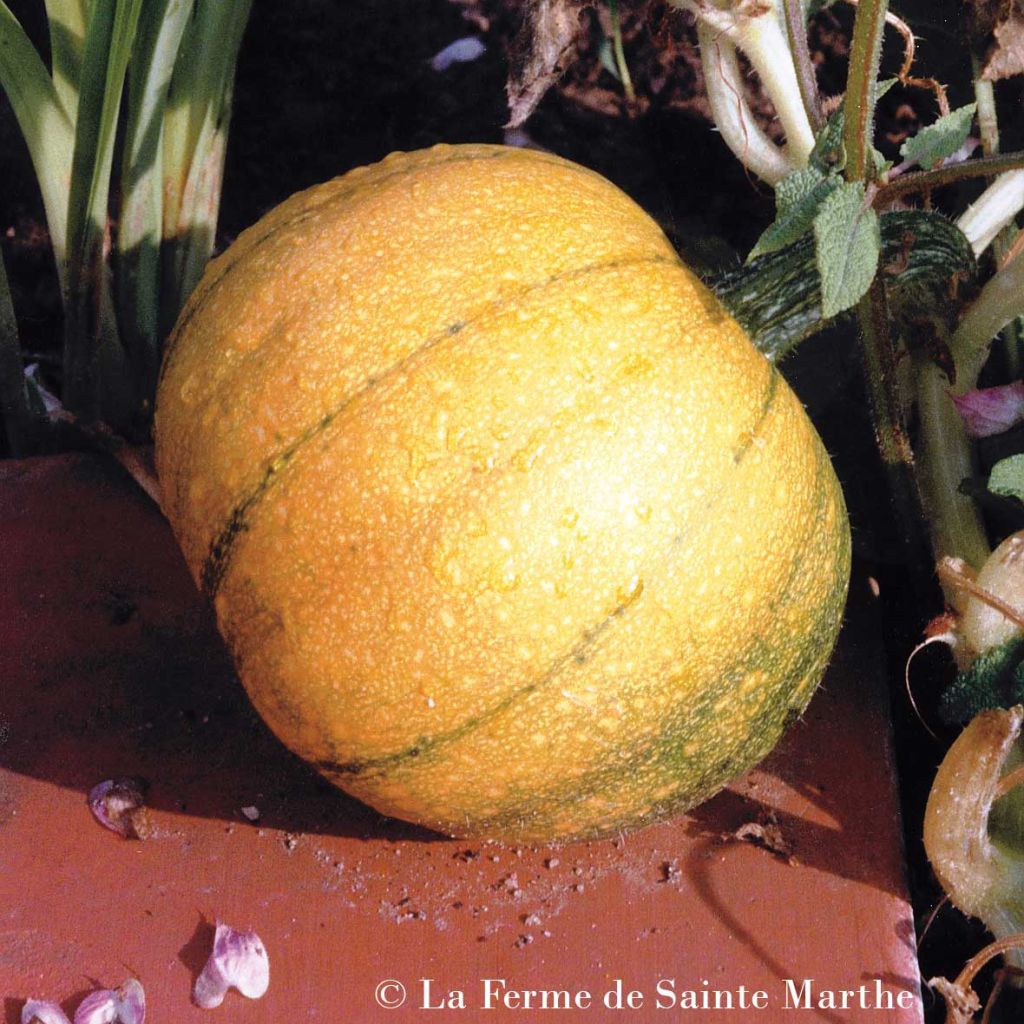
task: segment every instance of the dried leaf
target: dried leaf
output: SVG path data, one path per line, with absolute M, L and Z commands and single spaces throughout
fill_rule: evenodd
M 520 29 L 511 44 L 509 58 L 510 70 L 506 89 L 509 102 L 510 118 L 506 127 L 516 128 L 525 122 L 546 92 L 561 76 L 575 57 L 582 30 L 580 14 L 590 3 L 585 0 L 529 0 Z
M 791 846 L 787 841 L 774 815 L 769 812 L 762 821 L 757 822 L 753 821 L 745 823 L 732 835 L 737 840 L 750 843 L 764 849 L 787 862 L 791 862 L 793 854 Z
M 968 0 L 969 21 L 970 31 L 980 49 L 988 46 L 980 66 L 980 78 L 995 81 L 1024 73 L 1024 0 Z

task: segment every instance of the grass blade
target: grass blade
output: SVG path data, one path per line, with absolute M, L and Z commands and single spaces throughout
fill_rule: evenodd
M 74 138 L 72 122 L 40 57 L 6 3 L 0 0 L 0 83 L 10 102 L 26 142 L 41 190 L 50 234 L 59 272 L 63 282 L 67 232 L 67 182 L 70 176 Z
M 65 405 L 88 424 L 99 417 L 101 386 L 99 371 L 102 346 L 114 350 L 117 338 L 110 338 L 109 321 L 103 314 L 107 284 L 104 255 L 110 177 L 118 117 L 126 72 L 143 0 L 94 0 L 86 33 L 68 210 L 68 268 L 65 310 Z
M 0 409 L 7 441 L 8 454 L 16 458 L 34 453 L 38 440 L 37 419 L 33 416 L 29 403 L 15 317 L 5 270 L 0 258 Z
M 168 334 L 183 303 L 195 285 L 212 252 L 237 55 L 253 0 L 197 0 L 179 55 L 172 82 L 165 124 L 164 167 L 164 246 L 161 331 Z
M 86 27 L 88 20 L 90 0 L 45 0 L 50 39 L 52 76 L 55 89 L 71 121 L 74 122 L 76 116 Z
M 138 394 L 150 397 L 154 391 L 160 355 L 159 307 L 160 297 L 160 252 L 163 218 L 163 125 L 170 83 L 181 42 L 193 8 L 193 0 L 150 0 L 141 12 L 128 81 L 128 97 L 120 188 L 121 197 L 114 266 L 120 335 L 129 360 L 134 368 Z

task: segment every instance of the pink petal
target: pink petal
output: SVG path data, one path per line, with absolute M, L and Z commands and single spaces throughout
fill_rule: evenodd
M 143 786 L 139 780 L 130 778 L 106 780 L 93 787 L 88 796 L 89 806 L 96 820 L 105 827 L 127 838 L 143 838 L 146 831 L 145 822 L 145 810 Z
M 1024 419 L 1024 381 L 1018 381 L 1011 384 L 969 391 L 962 395 L 950 395 L 963 420 L 967 432 L 976 437 L 986 437 L 1004 432 Z
M 74 1024 L 144 1024 L 145 1016 L 145 997 L 142 984 L 131 977 L 115 990 L 98 990 L 89 994 L 77 1008 L 74 1018 Z
M 53 1002 L 31 999 L 24 1004 L 21 1013 L 21 1024 L 70 1024 L 67 1017 L 63 1012 L 59 1005 Z
M 229 988 L 233 987 L 247 998 L 256 999 L 265 994 L 269 985 L 269 960 L 262 942 L 253 930 L 239 931 L 217 922 L 213 951 L 194 986 L 193 999 L 200 1008 L 209 1009 L 219 1006 Z

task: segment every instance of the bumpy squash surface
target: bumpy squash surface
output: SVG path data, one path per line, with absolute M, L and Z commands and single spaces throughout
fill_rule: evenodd
M 282 740 L 343 788 L 381 811 L 456 835 L 544 841 L 606 834 L 664 817 L 706 797 L 771 750 L 789 717 L 803 709 L 821 676 L 839 627 L 849 571 L 849 533 L 843 501 L 828 457 L 795 396 L 675 253 L 655 223 L 618 189 L 596 174 L 549 155 L 478 144 L 397 155 L 290 198 L 242 235 L 209 269 L 182 315 L 166 357 L 157 403 L 157 460 L 167 513 L 197 581 L 214 602 L 219 623 L 253 703 Z

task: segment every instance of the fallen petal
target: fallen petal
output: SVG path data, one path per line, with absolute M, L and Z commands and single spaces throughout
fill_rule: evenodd
M 269 985 L 269 960 L 262 942 L 254 931 L 238 931 L 219 922 L 216 927 L 213 952 L 196 981 L 193 992 L 194 1001 L 200 1008 L 209 1009 L 220 1006 L 228 989 L 233 987 L 247 998 L 256 999 L 265 994 Z
M 1024 420 L 1024 381 L 1018 381 L 1011 384 L 969 391 L 962 395 L 951 395 L 952 399 L 963 420 L 968 433 L 976 437 L 986 437 L 1004 432 Z
M 430 65 L 435 72 L 444 72 L 454 64 L 471 62 L 479 58 L 487 50 L 484 44 L 477 36 L 468 36 L 457 40 L 445 47 L 431 58 Z
M 141 982 L 131 977 L 115 990 L 98 990 L 88 994 L 75 1012 L 74 1024 L 143 1024 L 145 1017 L 145 995 Z
M 143 785 L 138 779 L 125 778 L 114 780 L 106 780 L 93 787 L 88 796 L 89 807 L 97 821 L 105 827 L 127 838 L 145 838 L 149 831 L 148 820 L 145 809 Z
M 21 1012 L 21 1024 L 71 1024 L 58 1004 L 48 1001 L 29 999 L 24 1005 Z

